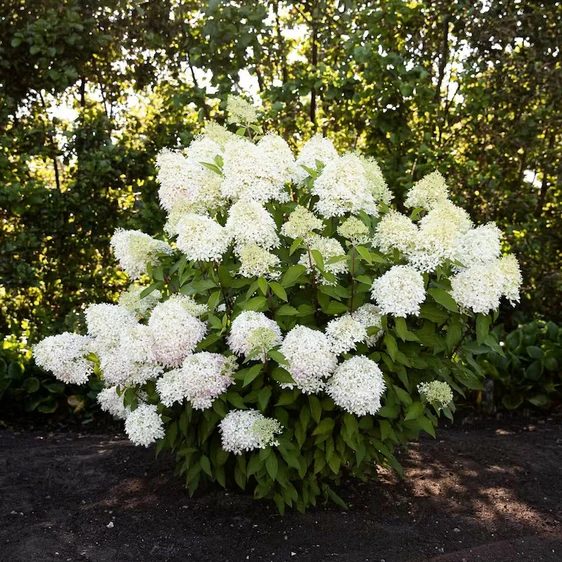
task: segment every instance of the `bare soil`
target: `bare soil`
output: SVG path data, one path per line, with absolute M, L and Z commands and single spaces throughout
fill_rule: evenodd
M 539 421 L 485 422 L 476 426 L 439 429 L 436 441 L 425 437 L 402 456 L 405 480 L 385 472 L 380 481 L 367 484 L 350 482 L 337 492 L 349 503 L 348 512 L 333 505 L 320 506 L 303 515 L 291 511 L 281 518 L 274 507 L 239 493 L 210 490 L 189 499 L 180 479 L 174 477 L 171 457 L 154 458 L 154 450 L 134 447 L 121 435 L 58 431 L 0 430 L 0 562 L 94 561 L 99 562 L 153 561 L 242 562 L 326 561 L 365 562 L 562 562 L 562 488 L 560 484 L 562 455 L 562 422 L 544 419 Z

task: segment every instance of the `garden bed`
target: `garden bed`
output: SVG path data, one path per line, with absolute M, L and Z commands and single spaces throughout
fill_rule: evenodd
M 164 454 L 155 463 L 153 449 L 134 448 L 122 435 L 83 433 L 72 431 L 20 431 L 12 428 L 0 431 L 0 562 L 94 561 L 98 562 L 153 561 L 268 561 L 425 562 L 504 562 L 559 562 L 562 558 L 562 488 L 560 484 L 560 462 L 562 458 L 562 423 L 554 418 L 530 421 L 489 421 L 475 425 L 438 430 L 437 439 L 424 438 L 402 456 L 406 477 L 405 481 L 385 472 L 379 483 L 350 483 L 338 491 L 350 507 L 347 512 L 333 505 L 314 507 L 305 516 L 291 511 L 281 518 L 274 506 L 234 492 L 226 493 L 215 489 L 200 492 L 190 499 L 173 472 L 172 460 Z

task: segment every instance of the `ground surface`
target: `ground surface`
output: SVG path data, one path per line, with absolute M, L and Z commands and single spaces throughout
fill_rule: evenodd
M 0 562 L 94 561 L 99 562 L 188 561 L 209 562 L 268 561 L 423 562 L 562 562 L 562 488 L 560 484 L 562 453 L 562 423 L 550 419 L 536 422 L 489 422 L 476 426 L 439 430 L 437 440 L 423 439 L 402 457 L 407 476 L 403 482 L 388 474 L 379 482 L 366 485 L 353 483 L 338 491 L 351 506 L 347 513 L 330 504 L 303 515 L 291 512 L 281 518 L 272 507 L 238 494 L 211 491 L 190 499 L 173 473 L 169 457 L 155 461 L 153 451 L 134 447 L 120 435 L 0 430 Z

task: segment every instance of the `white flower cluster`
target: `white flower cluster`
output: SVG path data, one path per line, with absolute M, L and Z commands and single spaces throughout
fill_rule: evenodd
M 137 279 L 146 273 L 148 264 L 155 266 L 159 264 L 158 254 L 169 254 L 174 253 L 172 249 L 167 243 L 155 239 L 140 231 L 132 230 L 117 229 L 111 240 L 111 246 L 118 261 L 125 272 L 129 275 L 131 279 Z
M 409 191 L 405 203 L 408 208 L 420 208 L 428 210 L 432 209 L 435 205 L 448 200 L 449 192 L 444 178 L 437 170 L 427 175 L 416 183 Z
M 257 201 L 239 201 L 230 208 L 229 215 L 226 223 L 225 228 L 230 238 L 234 240 L 235 246 L 238 250 L 248 244 L 256 244 L 263 248 L 268 249 L 279 247 L 279 241 L 274 220 L 270 213 Z
M 301 184 L 310 174 L 305 168 L 316 170 L 318 162 L 323 166 L 339 157 L 337 152 L 332 142 L 318 133 L 306 142 L 301 151 L 296 161 L 296 181 Z
M 230 243 L 230 238 L 225 228 L 213 219 L 203 215 L 189 213 L 182 216 L 177 223 L 175 230 L 177 234 L 176 244 L 179 250 L 185 255 L 188 260 L 195 261 L 220 261 L 223 255 L 227 250 Z
M 426 299 L 423 277 L 415 268 L 407 265 L 398 265 L 392 267 L 384 274 L 379 278 L 375 279 L 372 285 L 371 292 L 372 298 L 376 301 L 380 308 L 381 314 L 390 314 L 394 316 L 403 317 L 410 315 L 418 315 L 420 310 L 420 304 Z
M 125 421 L 125 431 L 130 440 L 136 445 L 148 447 L 151 444 L 165 436 L 164 425 L 161 417 L 158 412 L 156 405 L 141 404 L 133 411 L 129 413 Z
M 355 217 L 350 217 L 341 224 L 337 229 L 338 234 L 349 241 L 355 246 L 368 243 L 369 237 L 369 229 L 361 220 Z
M 200 352 L 192 355 L 188 355 L 183 362 L 181 368 L 167 372 L 157 381 L 156 388 L 162 403 L 168 407 L 176 402 L 189 401 L 194 409 L 204 410 L 211 407 L 214 400 L 224 393 L 233 382 L 232 375 L 237 363 L 230 358 L 216 353 Z
M 157 305 L 153 310 L 148 323 L 153 338 L 152 351 L 158 362 L 168 367 L 176 367 L 180 365 L 188 354 L 193 353 L 197 344 L 206 336 L 207 326 L 193 314 L 193 300 L 182 295 L 174 295 L 164 302 Z
M 124 405 L 123 397 L 117 391 L 117 386 L 112 386 L 114 387 L 105 388 L 100 391 L 97 396 L 97 401 L 103 411 L 107 412 L 114 417 L 118 419 L 125 420 L 132 410 Z
M 244 124 L 244 125 L 253 123 L 257 121 L 257 111 L 255 107 L 239 96 L 233 95 L 229 95 L 227 101 L 228 123 L 240 124 Z
M 361 416 L 369 414 L 373 415 L 381 408 L 381 398 L 386 388 L 382 372 L 376 363 L 367 357 L 359 355 L 347 360 L 338 366 L 333 376 L 327 383 L 326 392 L 334 401 L 336 405 L 355 415 Z
M 293 239 L 301 238 L 306 240 L 312 235 L 314 231 L 323 229 L 323 222 L 303 206 L 298 205 L 290 215 L 280 230 L 283 235 Z
M 366 326 L 353 315 L 349 314 L 344 315 L 328 322 L 325 332 L 330 344 L 332 351 L 337 354 L 342 354 L 356 348 L 356 344 L 367 340 L 367 331 Z
M 220 423 L 219 428 L 222 438 L 222 448 L 226 451 L 239 455 L 246 451 L 257 449 L 263 449 L 269 446 L 274 446 L 279 445 L 275 439 L 275 435 L 282 431 L 282 426 L 277 420 L 265 417 L 259 412 L 255 410 L 235 410 L 229 412 Z
M 377 227 L 373 240 L 373 245 L 385 253 L 390 253 L 394 248 L 407 256 L 412 253 L 415 247 L 418 236 L 418 228 L 414 222 L 408 217 L 394 210 L 391 210 L 383 216 Z
M 432 381 L 430 382 L 425 382 L 418 384 L 417 388 L 423 400 L 439 405 L 440 408 L 447 407 L 453 400 L 453 395 L 451 387 L 446 382 L 438 381 Z
M 116 305 L 105 303 L 89 305 L 85 310 L 85 316 L 88 333 L 90 336 L 96 338 L 96 345 L 109 347 L 117 345 L 119 343 L 122 331 L 127 328 L 135 328 L 138 324 L 135 314 L 123 307 Z
M 264 277 L 270 279 L 277 279 L 280 275 L 279 269 L 281 265 L 280 259 L 274 254 L 254 243 L 243 246 L 239 249 L 240 267 L 239 274 L 245 277 Z
M 137 318 L 145 318 L 153 307 L 162 299 L 162 295 L 160 291 L 156 290 L 153 291 L 145 297 L 141 298 L 141 293 L 147 288 L 145 287 L 133 284 L 119 296 L 118 305 L 133 313 L 134 313 Z
M 85 357 L 92 352 L 92 338 L 67 332 L 59 335 L 49 336 L 34 346 L 33 351 L 36 364 L 40 367 L 53 373 L 55 377 L 66 383 L 83 384 L 87 382 L 94 369 L 94 363 Z
M 332 374 L 337 366 L 337 356 L 333 351 L 328 337 L 322 332 L 298 325 L 290 330 L 283 341 L 280 350 L 289 363 L 288 369 L 297 386 L 302 392 L 307 394 L 320 392 L 325 386 L 324 380 Z
M 519 301 L 519 290 L 522 280 L 518 262 L 514 256 L 507 256 L 484 263 L 478 263 L 462 270 L 450 278 L 452 288 L 451 295 L 456 302 L 462 307 L 471 310 L 475 313 L 486 313 L 498 309 L 500 302 L 500 298 L 505 295 L 511 303 Z
M 366 303 L 352 313 L 353 318 L 363 325 L 367 330 L 370 328 L 378 328 L 378 332 L 372 335 L 368 335 L 365 342 L 369 347 L 373 347 L 382 336 L 384 332 L 382 328 L 382 317 L 380 308 L 370 303 Z
M 276 322 L 260 312 L 248 311 L 244 311 L 236 317 L 232 323 L 230 334 L 227 339 L 228 346 L 236 355 L 246 357 L 253 353 L 257 353 L 256 359 L 265 361 L 267 352 L 273 348 L 281 344 L 282 338 L 281 330 Z

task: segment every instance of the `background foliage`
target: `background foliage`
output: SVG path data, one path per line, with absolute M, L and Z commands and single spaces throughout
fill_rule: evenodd
M 262 100 L 268 125 L 290 136 L 305 139 L 316 130 L 328 134 L 340 149 L 356 147 L 378 159 L 389 184 L 404 189 L 435 167 L 445 174 L 455 198 L 479 222 L 495 220 L 506 233 L 505 243 L 521 260 L 525 284 L 522 302 L 516 313 L 504 309 L 502 317 L 508 330 L 536 316 L 561 322 L 561 258 L 562 85 L 561 44 L 562 4 L 555 2 L 480 1 L 324 0 L 293 1 L 231 0 L 200 2 L 193 0 L 132 1 L 128 0 L 17 0 L 0 6 L 0 333 L 25 343 L 81 323 L 71 312 L 87 302 L 111 300 L 125 279 L 114 271 L 108 241 L 117 224 L 155 234 L 163 218 L 155 197 L 154 157 L 162 147 L 187 146 L 204 118 L 224 119 L 220 101 L 229 92 L 244 92 Z

